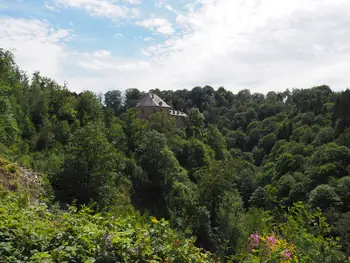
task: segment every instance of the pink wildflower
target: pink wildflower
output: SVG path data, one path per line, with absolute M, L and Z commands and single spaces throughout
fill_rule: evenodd
M 259 236 L 256 232 L 255 234 L 252 234 L 248 239 L 248 251 L 251 252 L 253 252 L 251 251 L 259 246 Z
M 267 244 L 267 246 L 271 248 L 275 246 L 276 244 L 276 238 L 273 236 L 268 237 L 266 238 Z
M 282 257 L 283 255 L 284 259 L 289 260 L 291 257 L 291 252 L 287 249 L 285 249 L 282 253 Z

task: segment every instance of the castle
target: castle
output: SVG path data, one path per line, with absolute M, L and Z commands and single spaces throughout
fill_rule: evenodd
M 178 110 L 174 110 L 164 101 L 157 95 L 151 92 L 148 92 L 143 96 L 141 100 L 137 103 L 136 108 L 138 111 L 138 117 L 143 120 L 147 120 L 151 114 L 153 114 L 157 112 L 163 112 L 168 115 L 176 119 L 176 125 L 178 128 L 183 127 L 185 119 L 187 118 L 187 115 L 183 112 Z

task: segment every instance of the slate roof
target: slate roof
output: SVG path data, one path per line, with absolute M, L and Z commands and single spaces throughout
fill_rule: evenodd
M 167 108 L 171 108 L 169 105 L 158 96 L 155 94 L 150 92 L 146 94 L 142 97 L 142 99 L 137 103 L 136 107 L 158 107 Z

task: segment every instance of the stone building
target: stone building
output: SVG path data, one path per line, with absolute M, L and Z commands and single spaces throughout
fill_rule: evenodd
M 184 121 L 187 117 L 187 115 L 183 112 L 178 110 L 174 110 L 164 101 L 157 95 L 153 93 L 149 92 L 144 95 L 141 100 L 137 103 L 136 108 L 138 112 L 138 117 L 143 120 L 148 120 L 149 116 L 157 112 L 163 112 L 168 115 L 174 118 L 175 118 L 177 127 L 181 127 L 184 125 Z

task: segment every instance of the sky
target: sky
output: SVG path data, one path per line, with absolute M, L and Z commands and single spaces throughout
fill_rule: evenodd
M 145 91 L 158 88 L 162 90 L 191 89 L 196 86 L 210 85 L 215 88 L 222 86 L 234 92 L 244 89 L 262 93 L 297 88 L 308 88 L 319 85 L 327 84 L 334 90 L 345 90 L 350 83 L 350 0 L 166 0 L 0 0 L 0 47 L 12 50 L 19 66 L 30 74 L 37 71 L 61 84 L 66 82 L 70 90 L 78 92 L 86 90 L 103 93 L 109 90 L 135 88 Z

